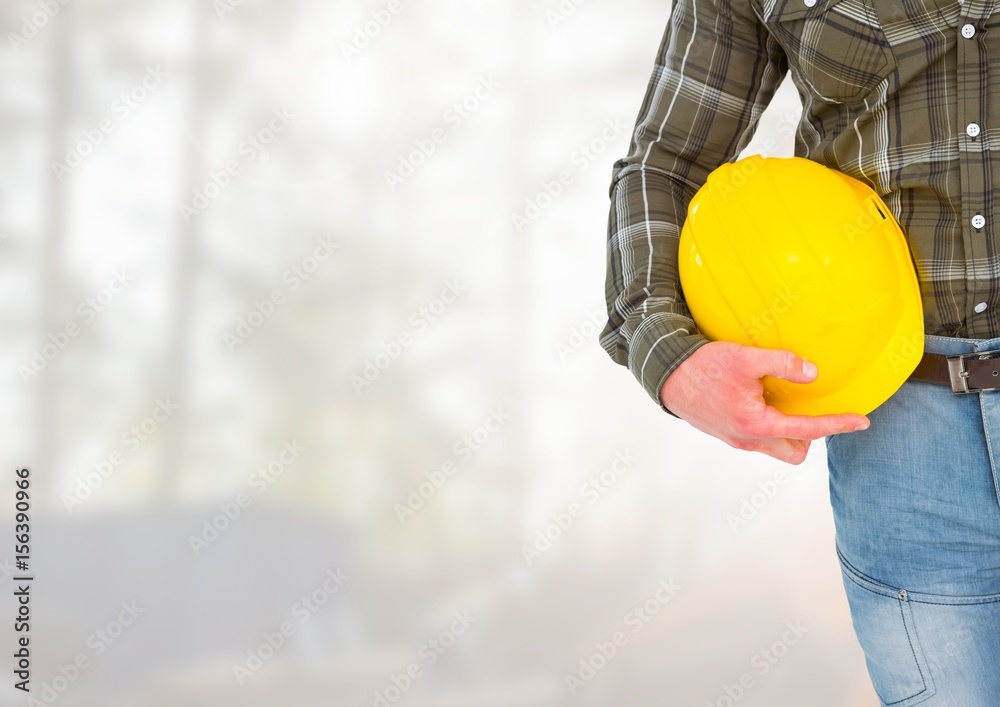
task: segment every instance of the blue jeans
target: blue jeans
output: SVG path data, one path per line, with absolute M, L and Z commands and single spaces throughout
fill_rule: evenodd
M 855 631 L 866 656 L 868 670 L 882 705 L 894 707 L 1000 707 L 1000 391 L 954 396 L 947 387 L 908 381 L 892 398 L 870 414 L 871 427 L 863 432 L 831 436 L 826 439 L 837 548 Z M 950 354 L 1000 349 L 1000 339 L 978 340 L 926 336 L 925 347 L 928 352 Z

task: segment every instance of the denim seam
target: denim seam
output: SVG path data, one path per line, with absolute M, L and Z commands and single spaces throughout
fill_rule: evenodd
M 1000 594 L 974 595 L 960 595 L 950 596 L 907 591 L 907 602 L 934 605 L 959 605 L 966 606 L 987 604 L 1000 602 Z M 855 584 L 865 590 L 878 595 L 898 599 L 898 590 L 891 587 L 869 577 L 852 566 L 843 555 L 838 546 L 837 551 L 845 575 Z
M 904 600 L 900 598 L 899 591 L 868 577 L 854 568 L 846 559 L 838 546 L 836 549 L 843 573 L 852 583 L 861 589 L 872 594 L 896 601 L 900 612 L 900 617 L 915 666 L 921 679 L 922 689 L 918 692 L 896 701 L 890 702 L 878 695 L 881 702 L 888 706 L 895 705 L 905 706 L 921 702 L 925 699 L 936 694 L 936 690 L 928 682 L 929 676 L 924 673 L 925 663 L 922 651 L 918 652 L 914 645 L 915 637 L 911 635 L 912 613 L 908 622 L 904 605 L 910 599 Z
M 953 355 L 961 353 L 974 353 L 980 350 L 991 350 L 1000 347 L 1000 337 L 985 339 L 943 336 L 924 334 L 925 351 L 947 355 Z
M 991 470 L 994 486 L 995 495 L 998 505 L 1000 505 L 1000 480 L 998 480 L 997 470 L 994 458 L 993 446 L 991 438 L 989 422 L 985 407 L 984 397 L 983 393 L 979 393 L 980 410 Z
M 861 588 L 873 593 L 893 598 L 898 598 L 898 590 L 891 587 L 869 577 L 855 568 L 850 563 L 843 554 L 838 545 L 836 551 L 839 560 L 845 572 L 851 580 Z
M 907 637 L 907 641 L 911 650 L 911 654 L 917 667 L 921 680 L 923 689 L 917 693 L 906 698 L 890 703 L 885 703 L 888 705 L 900 704 L 911 700 L 924 694 L 928 689 L 927 678 L 924 674 L 922 666 L 922 662 L 914 648 L 914 643 L 915 637 L 911 635 L 904 608 L 905 601 L 897 596 L 897 601 L 899 606 L 902 624 Z M 912 613 L 910 617 L 910 622 L 912 622 Z
M 984 595 L 984 598 L 973 596 L 961 596 L 951 597 L 943 595 L 922 595 L 934 597 L 940 596 L 940 600 L 932 599 L 913 599 L 911 594 L 908 601 L 915 603 L 934 605 L 969 606 L 980 605 L 1000 602 L 1000 596 L 996 595 Z

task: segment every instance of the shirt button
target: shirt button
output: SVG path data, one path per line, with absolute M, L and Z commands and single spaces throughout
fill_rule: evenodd
M 986 310 L 988 306 L 986 302 L 981 302 L 975 305 L 974 310 L 977 313 L 981 313 Z
M 975 35 L 976 31 L 975 27 L 971 24 L 966 24 L 961 28 L 961 33 L 964 38 L 969 39 Z M 808 5 L 808 0 L 806 0 Z
M 977 213 L 971 220 L 973 227 L 978 230 L 982 229 L 986 223 L 985 217 Z
M 973 122 L 968 125 L 966 131 L 968 136 L 972 138 L 976 137 L 980 134 L 981 130 L 978 124 Z
M 804 4 L 808 7 L 813 7 L 817 4 L 817 0 L 804 0 Z

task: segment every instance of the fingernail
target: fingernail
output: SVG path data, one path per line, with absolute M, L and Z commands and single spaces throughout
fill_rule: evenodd
M 855 431 L 861 431 L 865 430 L 869 428 L 870 424 L 868 421 L 866 421 L 859 424 L 855 427 Z
M 815 378 L 818 374 L 818 369 L 815 364 L 808 361 L 803 361 L 802 368 L 803 374 L 809 378 Z

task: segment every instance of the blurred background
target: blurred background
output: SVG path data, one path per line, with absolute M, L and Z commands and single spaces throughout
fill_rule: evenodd
M 0 408 L 6 488 L 0 495 L 0 640 L 5 658 L 0 704 L 77 706 L 318 705 L 495 706 L 629 705 L 876 706 L 853 634 L 835 555 L 822 443 L 799 468 L 731 449 L 663 413 L 596 344 L 604 319 L 605 230 L 612 162 L 625 154 L 670 3 L 490 0 L 323 2 L 316 0 L 9 0 L 0 5 L 0 327 Z M 32 699 L 14 688 L 13 469 L 32 473 Z M 766 115 L 751 151 L 790 155 L 798 96 L 785 85 Z

